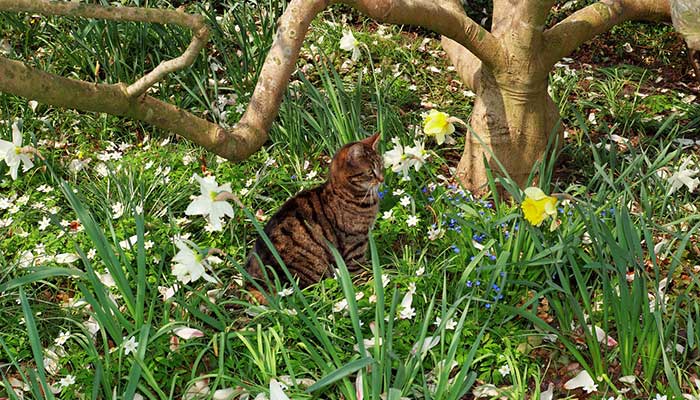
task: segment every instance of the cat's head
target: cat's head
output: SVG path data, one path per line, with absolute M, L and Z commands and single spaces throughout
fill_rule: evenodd
M 350 191 L 360 194 L 367 193 L 371 188 L 374 193 L 378 187 L 384 180 L 382 158 L 378 152 L 377 147 L 380 137 L 380 132 L 374 135 L 360 141 L 347 144 L 338 151 L 331 162 L 330 173 L 330 181 L 335 185 L 341 185 L 345 187 Z

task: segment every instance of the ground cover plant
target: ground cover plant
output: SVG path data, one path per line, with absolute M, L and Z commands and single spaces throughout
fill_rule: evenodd
M 216 398 L 368 399 L 557 398 L 700 398 L 698 362 L 700 335 L 698 211 L 700 123 L 697 88 L 683 54 L 682 41 L 669 26 L 624 24 L 558 65 L 550 79 L 551 93 L 563 118 L 564 144 L 551 137 L 549 155 L 532 170 L 528 186 L 541 188 L 522 191 L 498 170 L 491 171 L 488 193 L 478 197 L 459 187 L 453 175 L 463 143 L 474 94 L 460 86 L 436 39 L 420 31 L 378 25 L 347 10 L 315 21 L 268 144 L 247 161 L 233 164 L 151 126 L 107 116 L 62 110 L 0 93 L 0 140 L 36 149 L 42 156 L 3 153 L 0 175 L 0 398 Z M 340 262 L 337 276 L 302 292 L 292 285 L 281 286 L 263 307 L 239 290 L 246 277 L 240 266 L 265 220 L 292 194 L 323 181 L 329 158 L 340 145 L 380 131 L 386 166 L 381 209 L 373 232 L 367 272 L 352 278 Z M 2 52 L 61 73 L 98 81 L 115 81 L 145 72 L 144 60 L 169 58 L 189 40 L 184 32 L 154 26 L 2 14 Z M 158 96 L 222 123 L 237 121 L 247 103 L 282 5 L 275 2 L 252 4 L 231 1 L 193 7 L 213 28 L 208 57 L 158 85 Z M 187 207 L 201 194 L 200 177 L 208 177 L 241 200 L 217 227 L 215 218 L 186 214 Z

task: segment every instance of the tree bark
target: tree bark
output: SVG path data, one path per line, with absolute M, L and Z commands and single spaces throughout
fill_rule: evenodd
M 549 95 L 545 84 L 536 90 L 522 90 L 514 89 L 515 83 L 499 82 L 488 69 L 482 68 L 479 80 L 479 84 L 470 122 L 472 131 L 468 132 L 462 157 L 457 168 L 457 177 L 464 186 L 477 193 L 486 189 L 487 179 L 486 167 L 490 168 L 495 176 L 509 175 L 522 188 L 526 182 L 532 168 L 545 152 L 550 134 L 561 135 L 561 129 L 557 129 L 559 114 L 557 107 Z

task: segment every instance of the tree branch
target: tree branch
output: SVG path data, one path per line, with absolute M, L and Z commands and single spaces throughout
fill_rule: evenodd
M 425 0 L 331 0 L 335 3 L 341 3 L 349 5 L 370 17 L 380 22 L 420 26 L 452 39 L 466 48 L 490 68 L 497 70 L 504 61 L 502 56 L 503 50 L 497 39 L 493 35 L 467 16 L 461 6 L 456 2 Z
M 225 158 L 233 160 L 244 159 L 258 148 L 255 138 L 261 134 L 253 127 L 247 124 L 239 124 L 237 128 L 227 131 L 215 124 L 207 121 L 177 107 L 146 95 L 134 99 L 127 95 L 125 84 L 98 84 L 61 77 L 30 67 L 20 62 L 0 57 L 0 91 L 27 98 L 59 107 L 72 108 L 85 111 L 102 112 L 114 115 L 127 117 L 146 122 L 162 129 L 176 133 L 192 141 Z
M 477 74 L 482 65 L 482 63 L 475 55 L 458 43 L 453 40 L 442 35 L 441 44 L 464 84 L 471 90 L 475 92 L 479 91 L 480 82 Z
M 196 32 L 193 41 L 183 55 L 176 59 L 165 62 L 130 86 L 123 84 L 109 85 L 92 83 L 60 77 L 28 66 L 19 62 L 0 57 L 0 91 L 36 100 L 50 105 L 87 111 L 101 112 L 140 120 L 180 135 L 218 155 L 233 161 L 245 159 L 260 148 L 268 138 L 268 132 L 277 113 L 311 21 L 327 6 L 329 0 L 292 0 L 279 20 L 275 38 L 265 61 L 249 104 L 239 123 L 228 130 L 168 103 L 143 94 L 147 88 L 183 63 L 192 62 L 207 39 L 208 32 L 202 16 L 187 14 L 181 11 L 122 7 L 116 8 L 69 2 L 64 3 L 42 0 L 0 0 L 0 10 L 19 12 L 27 11 L 44 14 L 108 19 L 112 20 L 162 23 L 164 18 L 170 22 L 189 27 Z
M 601 0 L 574 13 L 548 30 L 544 32 L 544 40 L 545 46 L 544 56 L 548 65 L 553 65 L 560 59 L 569 55 L 583 43 L 623 22 L 633 20 L 670 20 L 670 5 L 669 0 Z
M 127 21 L 177 25 L 191 29 L 193 33 L 192 41 L 184 53 L 177 58 L 160 63 L 156 68 L 138 80 L 127 88 L 127 94 L 134 98 L 144 93 L 151 86 L 161 80 L 168 74 L 190 66 L 208 40 L 209 30 L 202 16 L 189 14 L 179 10 L 156 9 L 152 8 L 118 7 L 104 6 L 74 2 L 65 2 L 42 0 L 0 0 L 0 10 L 15 12 L 28 12 L 49 15 L 102 19 L 118 21 Z

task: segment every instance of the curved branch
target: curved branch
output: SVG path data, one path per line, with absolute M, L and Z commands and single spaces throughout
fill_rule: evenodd
M 241 123 L 238 127 L 227 131 L 215 124 L 198 117 L 175 106 L 146 95 L 134 99 L 127 95 L 125 84 L 98 84 L 61 77 L 28 66 L 20 62 L 0 57 L 0 91 L 35 100 L 49 105 L 86 111 L 101 112 L 143 121 L 162 129 L 176 133 L 230 160 L 243 159 L 259 148 L 254 138 L 262 134 L 258 130 L 248 124 Z
M 455 2 L 427 0 L 333 0 L 334 3 L 341 3 L 349 5 L 370 17 L 380 22 L 420 26 L 452 39 L 466 48 L 482 61 L 489 68 L 498 69 L 503 62 L 503 50 L 497 39 L 489 32 L 467 16 L 459 3 Z
M 0 10 L 15 12 L 28 12 L 46 15 L 53 15 L 111 20 L 166 24 L 173 24 L 188 28 L 193 31 L 193 36 L 190 44 L 182 55 L 174 59 L 162 62 L 153 70 L 138 80 L 127 88 L 127 94 L 134 98 L 144 93 L 150 87 L 161 80 L 168 74 L 190 66 L 206 43 L 209 35 L 209 30 L 201 15 L 188 14 L 180 10 L 174 10 L 131 7 L 114 7 L 72 2 L 65 2 L 42 0 L 0 0 Z
M 544 32 L 545 49 L 544 54 L 548 65 L 553 65 L 560 59 L 569 55 L 583 43 L 623 22 L 633 20 L 670 20 L 670 5 L 669 0 L 602 0 L 575 12 L 548 30 Z
M 444 36 L 441 39 L 441 44 L 452 64 L 455 68 L 463 83 L 471 90 L 475 92 L 479 91 L 480 81 L 478 76 L 478 72 L 482 65 L 481 61 L 472 53 L 455 41 Z

